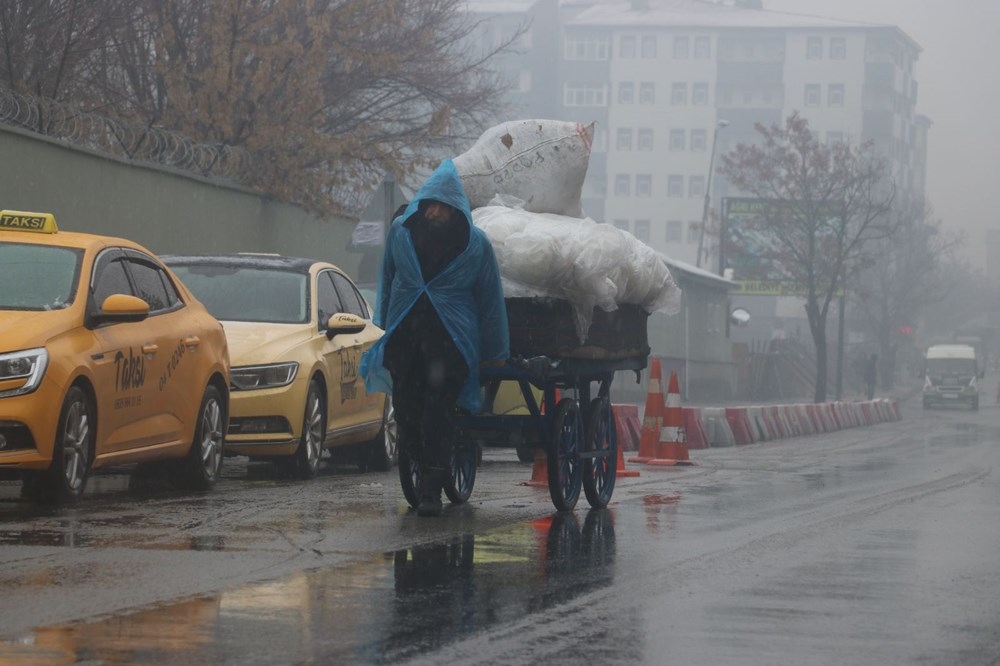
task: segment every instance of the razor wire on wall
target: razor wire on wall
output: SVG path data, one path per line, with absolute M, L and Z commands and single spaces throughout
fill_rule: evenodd
M 0 122 L 69 142 L 75 145 L 134 161 L 142 161 L 190 171 L 200 175 L 225 178 L 239 182 L 246 171 L 251 168 L 249 155 L 244 150 L 221 144 L 200 144 L 181 134 L 161 128 L 126 123 L 104 116 L 79 111 L 65 104 L 0 88 Z

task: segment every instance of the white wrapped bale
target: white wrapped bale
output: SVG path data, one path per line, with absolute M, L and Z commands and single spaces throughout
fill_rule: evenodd
M 587 169 L 594 130 L 594 123 L 585 126 L 577 123 L 551 120 L 519 120 L 502 123 L 484 132 L 471 148 L 453 160 L 473 209 L 485 206 L 497 195 L 510 195 L 522 201 L 524 210 L 537 213 L 550 213 L 573 217 L 583 217 L 580 198 Z
M 472 210 L 474 223 L 485 232 L 493 244 L 500 268 L 506 298 L 541 296 L 567 300 L 572 304 L 577 324 L 577 334 L 582 342 L 590 326 L 594 307 L 613 312 L 620 304 L 638 305 L 650 313 L 657 311 L 673 314 L 680 310 L 681 292 L 660 255 L 629 233 L 607 224 L 599 224 L 589 218 L 578 219 L 560 215 L 535 213 L 501 206 L 488 206 Z

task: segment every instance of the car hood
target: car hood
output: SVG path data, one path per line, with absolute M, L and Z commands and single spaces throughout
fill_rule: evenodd
M 0 353 L 20 350 L 43 346 L 53 337 L 79 325 L 75 320 L 78 314 L 71 308 L 56 310 L 38 311 L 0 310 Z
M 289 353 L 295 346 L 303 344 L 319 334 L 313 324 L 273 324 L 249 322 L 222 321 L 223 327 L 225 331 L 229 348 L 232 367 L 271 363 L 286 360 Z

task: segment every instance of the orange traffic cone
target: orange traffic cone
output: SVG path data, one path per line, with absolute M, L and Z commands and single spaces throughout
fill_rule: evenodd
M 641 432 L 638 452 L 636 456 L 629 459 L 629 462 L 645 463 L 656 457 L 662 422 L 663 403 L 662 386 L 662 376 L 659 358 L 654 356 L 652 363 Z
M 532 475 L 530 480 L 522 483 L 519 485 L 544 487 L 548 487 L 548 482 L 547 453 L 543 447 L 540 447 L 535 449 L 535 457 L 533 463 Z M 557 405 L 562 395 L 558 388 L 554 390 L 554 401 Z M 543 401 L 540 407 L 541 414 L 545 414 L 545 404 Z
M 548 487 L 547 452 L 542 448 L 536 448 L 531 478 L 529 481 L 522 482 L 521 485 L 530 486 Z
M 689 465 L 693 464 L 690 460 L 686 442 L 683 411 L 680 402 L 680 395 L 676 372 L 671 372 L 664 410 L 663 421 L 655 457 L 647 462 L 651 465 Z

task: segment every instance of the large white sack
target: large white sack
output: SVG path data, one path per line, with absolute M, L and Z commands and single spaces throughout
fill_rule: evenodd
M 537 213 L 501 206 L 488 206 L 473 209 L 473 221 L 490 239 L 496 253 L 506 297 L 524 297 L 539 296 L 565 299 L 572 304 L 577 323 L 577 335 L 583 343 L 592 320 L 594 306 L 611 312 L 621 304 L 639 305 L 649 313 L 657 311 L 673 314 L 680 310 L 681 292 L 659 254 L 627 232 L 607 224 L 600 224 L 589 218 L 573 218 L 559 215 Z
M 453 159 L 472 208 L 487 206 L 496 194 L 511 195 L 522 201 L 524 210 L 539 213 L 551 213 L 574 217 L 583 216 L 580 200 L 583 183 L 586 175 L 595 123 L 585 125 L 565 121 L 530 119 L 502 123 L 484 132 L 472 147 Z

